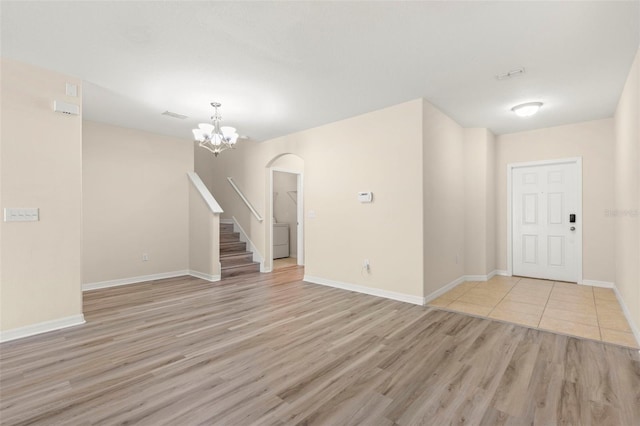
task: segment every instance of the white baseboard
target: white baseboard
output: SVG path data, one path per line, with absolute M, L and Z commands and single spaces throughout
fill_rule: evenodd
M 493 275 L 504 276 L 510 276 L 507 270 L 494 270 L 495 274 Z
M 425 296 L 423 304 L 427 305 L 426 304 L 432 300 L 433 300 L 449 291 L 458 285 L 466 281 L 466 276 L 462 276 L 450 282 L 444 286 L 437 290 Z
M 76 315 L 67 317 L 43 322 L 0 332 L 0 342 L 5 342 L 30 336 L 74 326 L 84 324 L 85 320 L 83 314 Z
M 634 336 L 636 340 L 636 343 L 640 345 L 640 331 L 634 321 L 633 321 L 631 313 L 625 303 L 618 289 L 614 284 L 613 288 L 614 292 L 621 307 Z
M 487 281 L 496 275 L 497 275 L 497 270 L 495 270 L 486 275 L 465 275 L 464 277 L 464 281 Z
M 264 258 L 250 239 L 247 234 L 234 216 L 232 216 L 232 220 L 230 223 L 233 223 L 234 227 L 234 232 L 239 232 L 240 236 L 240 241 L 247 243 L 248 250 L 252 252 L 253 256 L 253 262 L 260 262 L 260 272 L 271 272 L 271 269 L 267 270 L 266 271 Z M 226 218 L 225 222 L 220 223 L 229 223 Z
M 341 282 L 313 276 L 305 275 L 303 281 L 311 283 L 323 285 L 341 289 L 385 298 L 419 305 L 423 305 L 423 298 L 419 296 L 416 296 L 379 289 L 365 286 Z
M 486 275 L 465 275 L 458 278 L 450 282 L 444 286 L 437 290 L 424 297 L 424 303 L 425 305 L 432 300 L 433 300 L 447 292 L 463 282 L 474 281 L 487 281 L 497 275 L 506 275 L 506 271 L 495 270 Z
M 610 282 L 601 281 L 593 280 L 581 280 L 583 281 L 578 284 L 606 288 L 612 288 L 612 290 L 615 286 L 614 283 Z
M 188 275 L 208 281 L 212 282 L 216 282 L 221 280 L 221 276 L 220 274 L 216 275 L 213 275 L 200 272 L 199 271 L 189 270 Z
M 178 271 L 175 271 L 163 273 L 140 276 L 120 279 L 89 283 L 82 284 L 82 291 L 86 291 L 98 289 L 118 286 L 154 280 L 178 277 L 179 276 L 190 275 L 189 270 L 182 270 Z

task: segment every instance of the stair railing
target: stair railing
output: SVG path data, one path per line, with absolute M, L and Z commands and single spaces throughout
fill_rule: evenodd
M 234 181 L 232 177 L 227 177 L 227 179 L 229 183 L 252 213 L 256 219 L 260 222 L 264 221 L 263 220 L 262 216 L 258 213 L 254 207 L 239 188 Z

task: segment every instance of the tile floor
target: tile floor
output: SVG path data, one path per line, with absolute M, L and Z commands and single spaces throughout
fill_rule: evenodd
M 443 295 L 429 302 L 430 306 L 439 307 L 449 310 L 476 315 L 549 331 L 611 343 L 634 348 L 639 348 L 615 295 L 612 289 L 526 278 L 497 276 L 486 282 L 464 282 Z

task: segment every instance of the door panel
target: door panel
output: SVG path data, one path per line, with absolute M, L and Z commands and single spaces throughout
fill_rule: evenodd
M 534 225 L 538 223 L 538 194 L 523 194 L 523 225 Z
M 551 266 L 561 267 L 564 266 L 564 237 L 560 236 L 548 236 L 548 265 Z
M 538 237 L 535 235 L 528 235 L 524 234 L 522 237 L 523 241 L 523 248 L 522 261 L 525 263 L 536 265 L 538 264 Z
M 578 281 L 577 260 L 581 250 L 577 243 L 576 234 L 578 223 L 569 223 L 569 215 L 578 213 L 578 167 L 574 162 L 564 164 L 518 167 L 512 169 L 512 267 L 514 275 L 565 281 Z

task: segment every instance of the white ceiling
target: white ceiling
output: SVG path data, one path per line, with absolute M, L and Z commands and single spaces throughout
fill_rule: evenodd
M 428 99 L 464 127 L 487 127 L 499 134 L 612 116 L 639 43 L 640 1 L 552 2 L 525 1 L 417 2 L 194 2 L 190 1 L 62 2 L 1 1 L 1 55 L 76 76 L 84 80 L 84 115 L 87 119 L 188 138 L 192 127 L 211 116 L 210 101 L 222 101 L 223 122 L 259 141 L 328 123 L 421 97 Z M 527 119 L 517 118 L 509 108 L 526 101 L 542 101 L 545 105 L 538 115 Z M 524 66 L 525 75 L 499 82 L 494 75 Z M 190 116 L 186 121 L 159 115 L 166 110 Z

